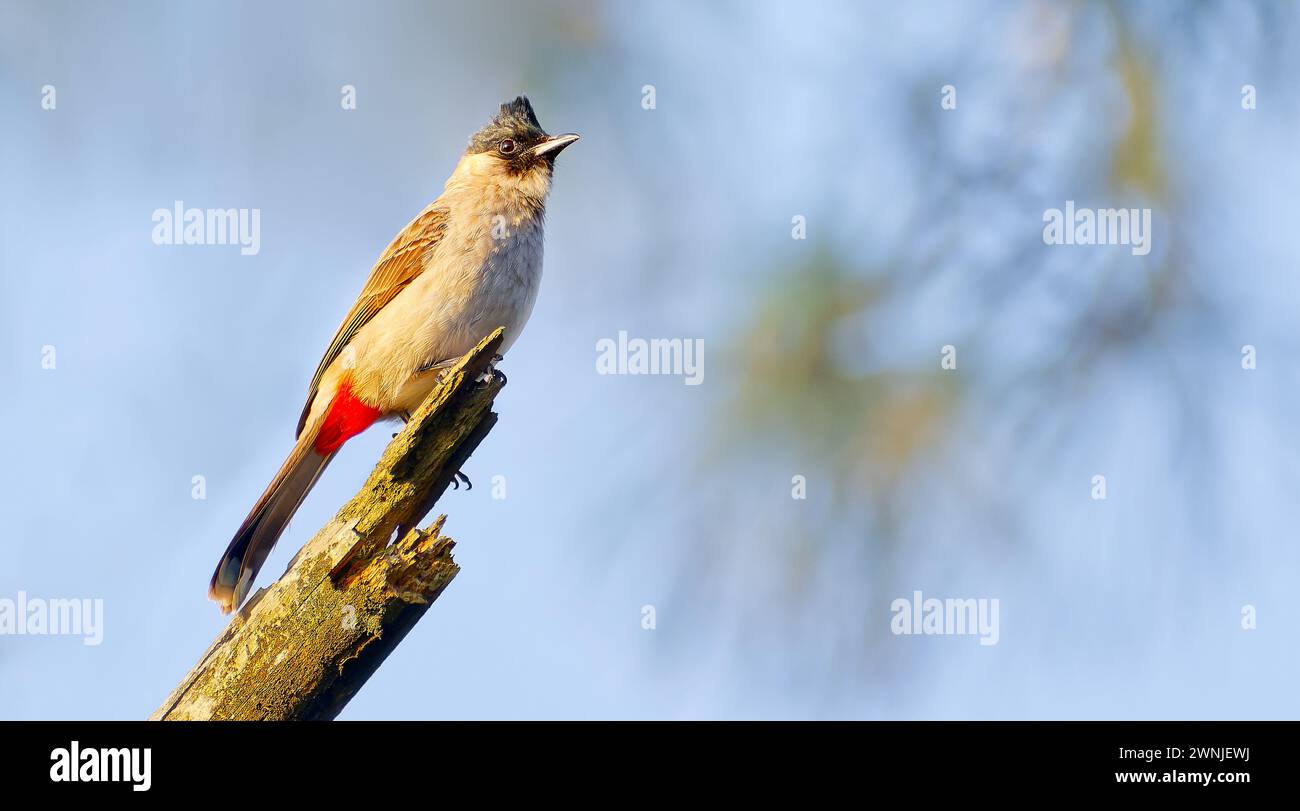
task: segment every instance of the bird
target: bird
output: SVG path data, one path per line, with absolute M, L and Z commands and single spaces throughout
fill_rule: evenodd
M 503 356 L 520 334 L 534 307 L 542 274 L 544 214 L 557 155 L 580 138 L 575 132 L 551 136 L 542 128 L 528 98 L 522 95 L 501 105 L 494 117 L 472 136 L 440 195 L 401 230 L 379 257 L 354 304 L 343 319 L 315 371 L 297 427 L 295 446 L 230 541 L 212 576 L 208 593 L 225 615 L 240 607 L 267 556 L 310 490 L 343 444 L 379 420 L 412 414 L 434 388 L 442 372 L 499 327 L 505 331 L 498 354 Z

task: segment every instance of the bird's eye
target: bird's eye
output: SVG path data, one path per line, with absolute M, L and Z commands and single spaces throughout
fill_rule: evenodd
M 517 149 L 517 143 L 513 140 L 508 138 L 501 141 L 497 147 L 501 155 L 512 155 Z

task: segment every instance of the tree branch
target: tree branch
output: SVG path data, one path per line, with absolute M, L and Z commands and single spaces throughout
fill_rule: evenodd
M 390 444 L 360 492 L 298 552 L 282 577 L 270 587 L 257 591 L 150 720 L 330 720 L 338 714 L 460 570 L 450 555 L 454 542 L 440 534 L 445 514 L 423 531 L 415 527 L 449 485 L 453 476 L 497 420 L 490 406 L 505 380 L 500 375 L 478 382 L 501 344 L 502 332 L 498 329 L 450 369 L 403 430 Z

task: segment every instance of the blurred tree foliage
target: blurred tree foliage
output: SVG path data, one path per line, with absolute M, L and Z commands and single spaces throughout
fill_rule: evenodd
M 1105 51 L 1076 44 L 1052 57 L 1068 61 L 1050 74 L 1059 95 L 1082 94 L 1088 104 L 1105 105 L 1091 116 L 1097 128 L 1044 166 L 1039 133 L 1022 129 L 1019 153 L 987 155 L 982 166 L 945 166 L 934 136 L 917 132 L 917 145 L 938 179 L 920 210 L 942 212 L 954 221 L 936 256 L 919 232 L 906 232 L 887 266 L 868 265 L 852 251 L 822 247 L 806 261 L 772 269 L 728 350 L 728 366 L 737 370 L 729 397 L 719 404 L 705 465 L 732 481 L 781 480 L 779 470 L 805 472 L 811 484 L 808 501 L 791 510 L 779 493 L 751 519 L 754 529 L 717 527 L 742 508 L 741 500 L 707 487 L 696 514 L 703 526 L 709 568 L 690 577 L 694 598 L 750 600 L 738 643 L 752 653 L 774 646 L 797 652 L 785 676 L 819 683 L 894 670 L 897 647 L 879 645 L 887 631 L 882 612 L 893 594 L 879 591 L 901 559 L 912 526 L 927 513 L 928 493 L 946 488 L 968 497 L 972 524 L 988 520 L 1015 536 L 1015 501 L 1033 494 L 992 492 L 980 484 L 982 445 L 956 430 L 989 419 L 1017 419 L 1025 456 L 997 459 L 1001 469 L 1051 470 L 1053 455 L 1069 452 L 1087 418 L 1074 410 L 1115 364 L 1141 364 L 1154 391 L 1164 380 L 1174 419 L 1191 426 L 1182 452 L 1203 465 L 1211 441 L 1200 399 L 1176 364 L 1154 361 L 1177 339 L 1199 348 L 1223 329 L 1220 314 L 1205 294 L 1179 222 L 1186 199 L 1164 127 L 1168 114 L 1158 56 L 1177 45 L 1162 40 L 1159 26 L 1134 24 L 1139 11 L 1119 4 L 1073 4 L 1065 17 L 1067 42 L 1105 31 Z M 939 370 L 938 343 L 922 364 L 845 368 L 838 350 L 846 323 L 879 321 L 894 312 L 916 312 L 923 279 L 981 274 L 983 282 L 967 304 L 976 313 L 961 341 L 964 353 L 996 352 L 999 315 L 1018 289 L 1051 277 L 1061 254 L 1042 253 L 1041 231 L 1031 227 L 1001 234 L 1006 260 L 986 269 L 968 254 L 972 223 L 961 218 L 962 207 L 998 195 L 1027 200 L 1030 213 L 1065 202 L 1048 177 L 1071 176 L 1072 198 L 1122 207 L 1154 207 L 1161 222 L 1173 223 L 1143 270 L 1135 270 L 1126 252 L 1112 250 L 1086 271 L 1096 285 L 1063 293 L 1064 325 L 1049 343 L 1057 349 L 1029 362 L 1000 365 L 977 386 Z M 890 355 L 889 335 L 874 335 L 879 347 L 858 333 L 860 356 L 876 359 Z M 1031 459 L 1032 425 L 1067 425 Z M 786 562 L 775 570 L 756 567 L 749 559 L 769 555 Z M 936 105 L 929 83 L 916 89 L 926 110 Z M 943 126 L 935 118 L 921 118 L 922 127 Z M 839 230 L 852 234 L 856 225 L 840 222 Z M 1202 497 L 1191 510 L 1210 509 Z M 1173 16 L 1197 13 L 1183 6 Z

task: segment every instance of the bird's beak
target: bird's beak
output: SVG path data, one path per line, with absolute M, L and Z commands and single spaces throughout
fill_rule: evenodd
M 533 147 L 532 152 L 534 156 L 549 156 L 553 158 L 556 155 L 567 146 L 579 140 L 580 136 L 573 133 L 569 133 L 551 137 Z

